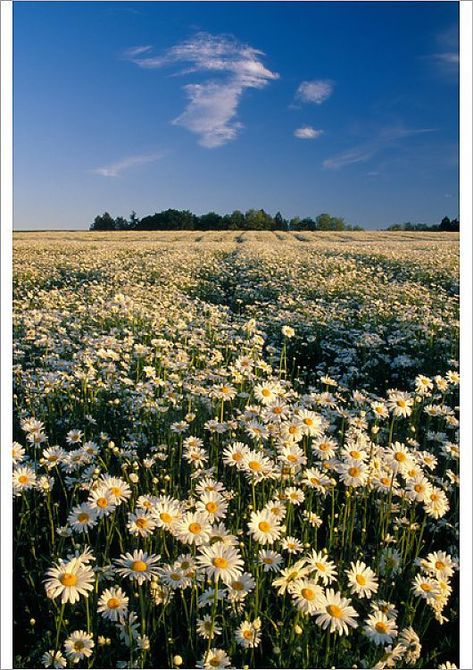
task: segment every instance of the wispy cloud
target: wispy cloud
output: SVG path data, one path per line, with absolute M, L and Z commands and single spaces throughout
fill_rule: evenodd
M 208 148 L 218 147 L 236 138 L 242 125 L 236 118 L 239 103 L 245 90 L 251 88 L 262 89 L 271 81 L 276 79 L 280 76 L 266 67 L 262 61 L 263 52 L 240 42 L 234 38 L 224 35 L 213 35 L 206 33 L 197 33 L 193 38 L 173 46 L 162 54 L 157 56 L 138 54 L 125 53 L 125 57 L 140 67 L 146 69 L 153 69 L 181 65 L 183 66 L 172 74 L 187 75 L 194 73 L 211 73 L 213 78 L 199 83 L 189 83 L 183 86 L 189 101 L 184 112 L 173 120 L 173 124 L 182 126 L 199 137 L 199 144 Z
M 422 57 L 434 66 L 436 73 L 445 79 L 452 81 L 457 79 L 459 68 L 459 54 L 458 27 L 454 25 L 438 34 L 435 39 L 435 52 Z
M 315 139 L 319 137 L 323 134 L 324 130 L 318 130 L 310 126 L 306 126 L 298 128 L 294 132 L 294 137 L 301 139 Z
M 103 166 L 95 168 L 91 171 L 94 173 L 106 177 L 118 177 L 122 175 L 122 173 L 131 168 L 141 165 L 154 162 L 160 159 L 165 155 L 163 151 L 159 153 L 135 155 L 127 157 L 113 163 Z
M 323 167 L 327 169 L 339 169 L 353 164 L 367 162 L 384 149 L 396 146 L 403 140 L 407 138 L 426 133 L 434 132 L 438 129 L 431 128 L 415 129 L 406 128 L 402 126 L 395 126 L 382 129 L 373 139 L 357 145 L 345 151 L 335 155 L 327 159 L 323 162 Z
M 137 46 L 127 49 L 124 54 L 125 59 L 133 59 L 139 56 L 152 50 L 152 45 L 144 45 L 142 46 Z
M 334 84 L 331 80 L 312 80 L 310 81 L 303 81 L 298 88 L 295 96 L 297 101 L 305 103 L 310 103 L 321 104 L 333 94 Z

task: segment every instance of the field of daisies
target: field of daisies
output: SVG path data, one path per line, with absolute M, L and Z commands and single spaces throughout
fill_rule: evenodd
M 14 238 L 14 442 L 13 447 L 15 668 L 455 668 L 458 663 L 458 510 L 459 504 L 458 235 L 437 233 L 17 233 Z

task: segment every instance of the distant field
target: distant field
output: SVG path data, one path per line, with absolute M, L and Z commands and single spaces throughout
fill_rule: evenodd
M 14 237 L 14 435 L 16 667 L 61 667 L 73 633 L 79 667 L 179 667 L 206 667 L 436 667 L 458 660 L 458 330 L 459 236 L 454 233 L 117 232 L 15 232 Z

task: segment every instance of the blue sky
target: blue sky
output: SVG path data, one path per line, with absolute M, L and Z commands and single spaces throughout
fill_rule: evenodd
M 430 223 L 458 215 L 458 5 L 453 2 L 15 2 L 14 11 L 14 229 L 72 228 L 87 229 L 95 216 L 104 211 L 127 217 L 133 208 L 141 216 L 170 207 L 202 213 L 212 210 L 222 213 L 254 207 L 287 216 L 314 216 L 325 211 L 370 229 L 406 221 Z

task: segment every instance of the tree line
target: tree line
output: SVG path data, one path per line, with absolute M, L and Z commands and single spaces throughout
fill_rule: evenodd
M 221 215 L 212 211 L 200 216 L 194 214 L 188 210 L 167 209 L 139 219 L 133 210 L 128 219 L 121 216 L 114 218 L 107 212 L 96 216 L 89 229 L 93 231 L 124 231 L 129 230 L 144 231 L 189 230 L 205 231 L 212 230 L 249 230 L 312 231 L 363 231 L 364 227 L 347 224 L 343 218 L 333 216 L 327 213 L 322 213 L 314 218 L 308 217 L 303 218 L 297 217 L 286 219 L 278 211 L 274 217 L 262 209 L 249 209 L 244 213 L 239 210 L 235 210 L 230 214 Z M 389 226 L 386 231 L 405 231 L 454 232 L 459 231 L 459 220 L 444 217 L 439 224 L 431 225 L 407 222 Z
M 221 215 L 211 212 L 198 216 L 187 210 L 168 209 L 139 219 L 133 210 L 128 220 L 121 216 L 114 218 L 107 212 L 96 217 L 89 229 L 95 231 L 123 231 L 127 230 L 148 231 L 177 230 L 255 230 L 308 231 L 341 231 L 364 230 L 359 226 L 352 226 L 346 223 L 343 218 L 332 216 L 327 213 L 320 214 L 314 218 L 308 217 L 303 218 L 297 217 L 286 219 L 278 211 L 274 217 L 262 209 L 250 209 L 244 213 L 239 210 L 235 210 L 230 214 Z
M 458 232 L 460 228 L 459 219 L 455 218 L 451 220 L 449 217 L 444 217 L 440 223 L 441 224 L 435 224 L 430 226 L 426 224 L 415 224 L 408 222 L 401 224 L 395 224 L 387 228 L 388 231 L 410 231 L 449 232 Z

